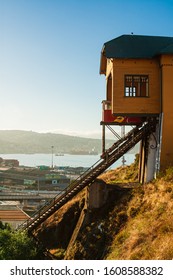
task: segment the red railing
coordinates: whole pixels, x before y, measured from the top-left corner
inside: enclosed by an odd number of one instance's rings
[[[112,105],[110,101],[105,100],[103,101],[102,102],[102,124],[115,124],[122,125],[136,125],[141,123],[145,120],[144,119],[140,117],[126,116],[124,115],[123,117],[122,115],[120,116],[116,115],[116,117],[112,112]]]

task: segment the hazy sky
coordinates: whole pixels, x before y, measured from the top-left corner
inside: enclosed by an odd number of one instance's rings
[[[137,35],[150,35],[173,36],[173,0],[148,0],[143,1],[135,0],[40,0],[0,0],[0,125],[0,129],[10,129],[31,130],[40,132],[55,131],[85,135],[96,134],[101,131],[100,121],[101,117],[101,101],[105,99],[105,77],[99,75],[100,53],[104,43],[120,35],[133,33]]]

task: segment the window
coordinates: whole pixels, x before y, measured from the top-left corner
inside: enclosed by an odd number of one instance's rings
[[[146,75],[125,75],[125,96],[128,97],[148,97],[148,76]]]

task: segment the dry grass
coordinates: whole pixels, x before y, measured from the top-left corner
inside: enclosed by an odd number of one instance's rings
[[[173,168],[169,168],[155,180],[149,184],[141,185],[121,195],[111,193],[112,197],[104,207],[90,214],[90,221],[82,230],[77,240],[72,249],[72,259],[93,259],[122,260],[160,260],[158,259],[168,260],[173,259],[173,225],[172,221],[173,213]],[[51,237],[54,241],[51,248],[53,253],[59,258],[62,259],[70,238],[73,231],[69,231],[69,227],[72,220],[76,214],[78,208],[83,209],[80,206],[81,202],[85,197],[85,191],[69,202],[56,213],[49,218],[40,228],[43,233],[43,238],[46,239]],[[103,174],[100,178],[107,183],[111,184],[135,182],[137,178],[137,161],[130,166],[121,167]],[[67,240],[62,248],[65,237]],[[69,222],[67,231],[67,221]],[[78,206],[73,207],[74,203]],[[62,241],[58,244],[56,243]]]
[[[173,225],[172,221],[173,211],[173,168],[171,168],[151,183],[142,186],[138,184],[138,187],[134,188],[128,195],[122,196],[118,201],[115,195],[115,200],[109,201],[110,211],[106,214],[105,208],[99,211],[96,216],[88,226],[84,228],[73,249],[75,259],[96,259],[101,258],[109,260],[151,260],[158,259],[168,260],[173,259]],[[109,171],[99,177],[107,183],[112,184],[116,184],[120,182],[125,184],[136,181],[137,175],[137,162],[136,162],[130,166],[117,168],[117,169]],[[103,228],[102,233],[98,231],[98,224],[102,222]]]
[[[100,176],[99,178],[103,180],[108,184],[110,183],[112,184],[123,183],[121,182],[126,183],[134,182],[138,181],[138,155],[136,155],[136,158],[134,163],[129,166],[119,167],[114,170],[107,171],[107,172],[101,175]]]
[[[129,259],[127,260],[140,259],[164,259],[168,260],[173,259],[173,225],[172,221],[173,209],[173,183],[170,181],[166,181],[163,179],[159,179],[152,183],[146,185],[134,191],[133,198],[129,203],[127,212],[128,220],[125,226],[115,237],[105,259]]]

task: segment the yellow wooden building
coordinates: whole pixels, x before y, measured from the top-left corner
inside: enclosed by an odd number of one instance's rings
[[[156,118],[158,123],[155,135],[151,135],[150,140],[147,139],[148,143],[150,144],[146,145],[146,138],[141,145],[140,158],[140,181],[148,181],[154,177],[154,173],[159,169],[163,169],[173,164],[173,134],[172,130],[173,126],[173,37],[150,36],[132,35],[122,35],[104,44],[101,53],[100,70],[100,74],[104,74],[106,78],[106,100],[103,101],[103,116],[101,124],[118,125],[137,124],[141,122],[145,122],[152,118]],[[150,146],[155,146],[155,152],[151,151]]]

